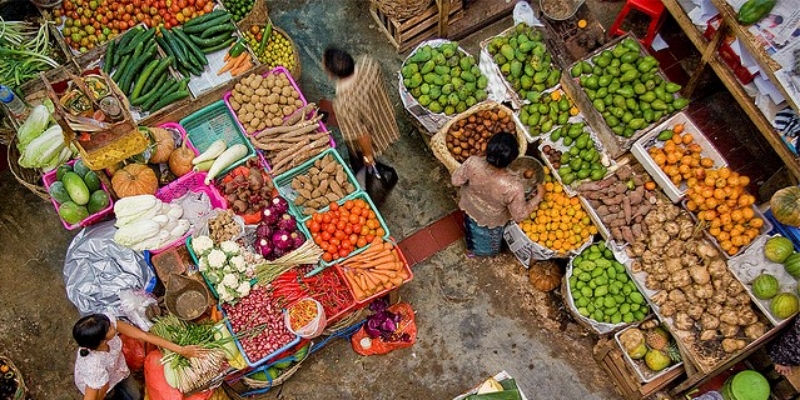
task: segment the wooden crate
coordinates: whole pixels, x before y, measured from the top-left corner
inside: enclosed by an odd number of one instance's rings
[[[644,399],[663,389],[669,384],[685,373],[683,368],[677,368],[654,380],[645,384],[639,382],[638,377],[624,358],[622,351],[616,344],[613,339],[601,339],[594,348],[593,353],[595,360],[614,381],[615,387],[620,395],[627,400],[639,400]]]
[[[381,30],[395,47],[398,52],[404,52],[413,48],[413,47],[426,40],[439,36],[439,12],[435,1],[431,6],[420,14],[407,20],[401,21],[386,16],[372,3],[370,7],[370,12]],[[462,18],[464,13],[461,0],[442,0],[445,1],[450,1],[449,20],[449,25]]]

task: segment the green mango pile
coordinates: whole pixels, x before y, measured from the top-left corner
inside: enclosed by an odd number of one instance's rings
[[[401,70],[404,85],[419,103],[434,113],[443,113],[449,115],[463,112],[468,108],[487,98],[486,88],[489,80],[481,74],[473,56],[468,56],[458,51],[458,42],[449,42],[437,47],[427,45],[423,46],[408,58]]]
[[[547,94],[542,94],[539,92],[532,91],[533,95],[529,95],[530,104],[522,106],[519,114],[520,122],[527,127],[531,136],[535,137],[541,134],[549,132],[554,128],[566,124],[571,116],[578,114],[578,110],[573,104],[569,98],[559,90]]]
[[[545,46],[541,32],[525,24],[518,24],[514,29],[505,35],[493,38],[487,45],[487,50],[500,69],[501,73],[514,90],[519,94],[520,98],[531,102],[541,92],[558,84],[561,77],[561,70],[551,64],[551,56]]]
[[[576,181],[587,179],[594,181],[599,181],[606,175],[607,169],[602,162],[602,156],[598,151],[594,140],[589,133],[584,130],[585,122],[574,123],[568,123],[550,133],[550,139],[554,144],[560,140],[567,149],[561,153],[560,167],[556,170],[564,185],[569,185]]]
[[[594,244],[586,249],[578,256],[573,259],[573,272],[569,279],[570,291],[579,314],[598,322],[615,324],[642,321],[649,314],[649,308],[644,297],[638,290],[628,275],[624,266],[615,260],[611,251],[603,244]]]
[[[681,89],[680,85],[666,81],[659,74],[657,60],[651,56],[641,57],[639,44],[633,39],[627,38],[613,48],[604,50],[592,58],[592,62],[582,61],[576,64],[570,71],[571,76],[577,78],[594,106],[603,116],[610,129],[619,136],[628,138],[633,136],[635,132],[688,105],[688,99],[673,96]]]

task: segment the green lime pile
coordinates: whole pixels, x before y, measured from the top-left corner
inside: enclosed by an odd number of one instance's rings
[[[463,112],[468,108],[487,98],[486,88],[488,84],[487,78],[481,74],[474,57],[466,55],[458,50],[458,42],[448,42],[438,47],[423,46],[410,56],[401,70],[404,85],[419,103],[434,113],[443,113],[449,115]]]
[[[570,117],[578,114],[578,110],[573,104],[569,98],[559,90],[549,93],[541,94],[538,92],[528,92],[533,94],[530,99],[531,103],[527,105],[522,106],[519,114],[520,122],[528,128],[530,135],[534,137],[541,134],[549,132],[555,127],[561,126],[567,123]]]
[[[251,10],[254,4],[254,0],[222,0],[223,5],[237,22],[243,19]]]
[[[574,258],[572,275],[569,280],[571,294],[580,315],[594,320],[598,322],[617,324],[622,322],[631,323],[643,320],[649,312],[649,308],[644,297],[637,289],[627,274],[624,266],[615,260],[611,251],[602,244],[594,244],[586,249],[578,256]]]
[[[537,30],[524,24],[518,24],[514,29],[505,35],[493,38],[487,45],[487,50],[500,69],[502,74],[514,90],[519,94],[521,99],[531,101],[541,92],[558,84],[561,77],[561,70],[551,64],[551,57],[544,43],[542,34]]]
[[[554,130],[550,135],[550,139],[554,144],[560,140],[567,149],[561,153],[560,166],[557,171],[563,183],[569,185],[577,180],[590,179],[595,182],[603,179],[607,172],[607,168],[603,163],[603,159],[594,140],[589,133],[584,130],[585,122],[569,123]]]
[[[627,38],[613,48],[604,50],[591,59],[591,63],[584,61],[577,63],[570,71],[571,76],[577,78],[594,106],[603,116],[610,129],[619,136],[632,137],[635,132],[688,105],[688,99],[673,96],[681,89],[680,85],[666,81],[659,75],[658,62],[653,56],[640,56],[641,48],[635,40]]]

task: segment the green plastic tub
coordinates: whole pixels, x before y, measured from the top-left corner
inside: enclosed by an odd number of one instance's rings
[[[248,153],[241,159],[223,170],[218,176],[222,176],[231,170],[244,163],[256,154],[255,149],[240,129],[238,124],[228,108],[223,101],[219,100],[192,114],[180,121],[180,125],[185,129],[189,142],[202,154],[212,143],[219,139],[224,139],[228,147],[237,144],[244,144],[248,149]]]

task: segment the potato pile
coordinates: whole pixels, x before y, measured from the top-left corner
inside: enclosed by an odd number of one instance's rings
[[[510,115],[506,111],[499,109],[497,110],[483,110],[463,118],[451,125],[446,137],[446,144],[448,149],[453,156],[460,164],[472,155],[484,155],[488,141],[494,134],[505,131],[516,135],[516,126]]]
[[[763,335],[767,328],[752,305],[750,297],[743,286],[730,272],[719,251],[706,240],[697,238],[698,230],[688,213],[673,204],[659,201],[656,208],[650,211],[644,219],[645,234],[637,237],[637,241],[627,248],[628,254],[634,261],[631,267],[633,273],[645,272],[647,276],[644,283],[647,288],[657,292],[652,298],[662,316],[668,319],[672,333],[688,347],[701,364],[710,368]]]
[[[295,205],[303,207],[303,215],[309,215],[333,202],[337,201],[354,192],[356,188],[349,180],[343,167],[332,155],[328,154],[314,162],[313,166],[307,171],[293,178],[291,186],[298,194],[294,201]]]
[[[635,168],[628,165],[624,165],[618,168],[615,173],[599,182],[587,182],[580,185],[577,189],[580,194],[584,196],[608,229],[613,239],[619,242],[633,243],[636,237],[640,237],[644,232],[643,219],[655,205],[656,199],[654,191],[656,187],[641,165],[637,164]]]
[[[293,114],[304,105],[297,90],[293,87],[286,75],[282,74],[275,75],[271,74],[266,77],[254,73],[244,78],[233,88],[229,102],[237,117],[248,134],[252,134],[267,128],[282,125],[284,119]]]

